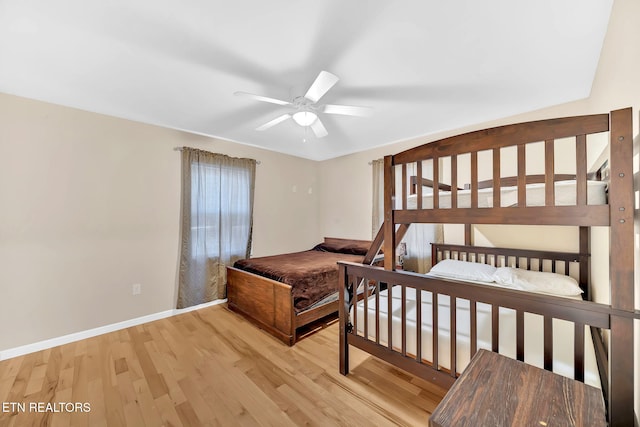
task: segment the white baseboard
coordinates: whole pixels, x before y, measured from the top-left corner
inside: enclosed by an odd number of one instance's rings
[[[57,346],[89,338],[111,332],[146,323],[184,313],[220,304],[226,302],[226,299],[210,302],[182,309],[172,309],[124,321],[66,335],[0,351],[0,361],[51,348]]]

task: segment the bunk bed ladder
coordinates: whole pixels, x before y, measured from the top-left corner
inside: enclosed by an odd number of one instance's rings
[[[380,228],[375,237],[369,249],[364,258],[362,263],[365,265],[372,265],[376,261],[376,257],[383,246],[384,240],[384,223]],[[395,236],[395,242],[400,242],[404,237],[409,228],[409,224],[401,224],[396,231]]]

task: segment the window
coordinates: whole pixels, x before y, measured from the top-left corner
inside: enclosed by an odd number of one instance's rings
[[[210,259],[219,259],[221,253],[226,253],[234,261],[238,259],[247,257],[247,245],[250,238],[252,219],[251,185],[252,171],[244,166],[202,164],[194,161],[191,165],[191,229],[192,255],[203,253]]]
[[[234,158],[199,150],[183,148],[182,223],[182,238],[179,282],[178,309],[226,297],[226,266],[231,265],[237,260],[249,256],[251,244],[253,203],[253,195],[255,183],[255,160]]]

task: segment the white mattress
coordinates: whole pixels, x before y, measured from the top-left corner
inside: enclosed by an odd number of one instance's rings
[[[574,323],[558,319],[553,319],[553,371],[569,378],[574,378],[574,353],[573,349],[574,335]],[[525,362],[543,369],[543,317],[535,314],[525,313]],[[461,372],[470,361],[470,342],[469,335],[470,313],[468,300],[457,299],[456,358],[457,371]],[[440,368],[450,369],[450,296],[438,295],[438,361]],[[514,309],[499,308],[499,353],[516,359],[516,318]],[[432,338],[432,292],[422,291],[422,359],[433,361]],[[477,348],[491,350],[491,306],[483,303],[477,303]],[[407,301],[406,349],[408,354],[416,356],[416,306],[415,289],[406,287]],[[600,383],[590,330],[587,326],[585,333],[585,383],[600,388]],[[392,331],[393,347],[400,351],[402,339],[401,286],[394,286],[392,304]],[[388,345],[388,294],[386,290],[380,293],[380,335],[379,340],[382,345]],[[376,321],[376,304],[375,295],[368,299],[368,339],[375,341]],[[357,334],[364,336],[364,299],[357,303]],[[353,308],[351,314],[353,320]]]
[[[556,181],[555,186],[555,206],[567,206],[576,205],[576,180]],[[587,181],[587,204],[592,205],[601,205],[607,203],[606,194],[607,183],[602,181]],[[545,184],[528,184],[526,188],[526,206],[545,206]],[[518,188],[514,187],[502,187],[501,192],[501,207],[508,207],[517,205],[518,197]],[[493,207],[493,188],[478,189],[478,207],[485,208]],[[458,190],[457,195],[457,207],[462,208],[471,208],[471,190]],[[451,193],[446,191],[439,191],[439,208],[451,208]],[[423,209],[433,209],[433,193],[423,194]],[[417,209],[417,195],[412,195],[407,198],[407,209]]]

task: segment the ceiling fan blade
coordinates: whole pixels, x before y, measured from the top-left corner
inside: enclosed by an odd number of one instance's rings
[[[289,114],[284,114],[256,128],[257,131],[263,131],[268,129],[286,120],[292,116]]]
[[[310,100],[315,103],[323,96],[336,84],[339,79],[338,77],[326,71],[321,71],[307,92],[304,96],[305,98]]]
[[[370,107],[357,106],[337,105],[328,104],[324,106],[323,112],[329,114],[333,114],[364,117],[369,116],[372,112],[373,109]]]
[[[329,134],[328,133],[326,129],[318,117],[310,126],[312,129],[317,138],[321,138],[326,136]]]
[[[239,96],[247,97],[256,100],[275,104],[280,105],[291,105],[291,103],[290,102],[277,99],[249,93],[238,91],[234,93],[234,95]]]

